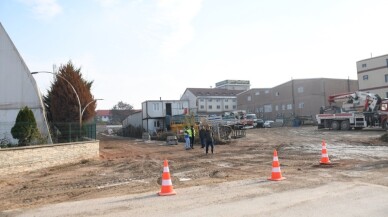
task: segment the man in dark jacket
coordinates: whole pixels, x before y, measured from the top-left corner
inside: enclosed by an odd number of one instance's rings
[[[191,126],[191,132],[190,143],[191,149],[194,149],[194,144],[195,130],[193,126]]]
[[[204,148],[206,144],[206,133],[205,126],[202,126],[199,132],[199,135],[201,144],[201,148]]]

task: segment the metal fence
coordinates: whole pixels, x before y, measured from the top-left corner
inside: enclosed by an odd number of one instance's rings
[[[52,143],[61,143],[83,141],[92,140],[96,140],[97,135],[96,132],[96,123],[83,123],[81,129],[78,122],[74,122],[60,123],[56,122],[54,123],[49,123],[51,140],[52,140]],[[4,147],[5,146],[17,146],[17,140],[13,137],[11,133],[11,129],[15,126],[15,122],[0,122],[0,145]],[[39,143],[42,144],[50,144],[48,137],[48,135],[44,135],[41,131],[38,139],[35,139],[32,145]],[[24,123],[20,126],[26,128],[31,123]]]

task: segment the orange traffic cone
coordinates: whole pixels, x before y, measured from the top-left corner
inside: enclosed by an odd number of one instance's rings
[[[174,195],[177,193],[173,190],[172,182],[170,176],[170,174],[167,160],[164,160],[164,165],[162,177],[162,183],[161,190],[158,194],[161,196],[165,196]]]
[[[322,152],[320,164],[329,164],[331,163],[329,159],[327,151],[326,144],[325,140],[322,140]]]
[[[283,180],[287,178],[283,177],[282,177],[280,168],[280,164],[278,160],[278,157],[276,149],[274,151],[272,167],[272,173],[271,177],[268,178],[268,180],[277,181]]]

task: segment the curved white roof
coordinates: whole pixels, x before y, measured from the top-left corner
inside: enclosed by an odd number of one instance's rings
[[[51,139],[45,115],[44,108],[41,96],[36,84],[36,83],[29,70],[1,23],[0,24],[0,139],[7,138],[16,144],[17,140],[13,139],[10,132],[15,123],[16,118],[19,110],[25,106],[28,106],[33,111],[39,129],[42,135],[46,136],[49,138],[48,142],[51,143]]]

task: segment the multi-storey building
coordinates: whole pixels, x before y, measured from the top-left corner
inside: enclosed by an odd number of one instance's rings
[[[315,79],[298,79],[292,80],[272,88],[255,88],[241,93],[237,95],[237,105],[238,109],[245,110],[249,113],[254,113],[259,117],[263,119],[278,119],[287,118],[293,116],[310,116],[314,117],[319,111],[321,106],[328,106],[327,98],[329,95],[348,92],[352,92],[358,90],[358,84],[356,80],[342,79],[317,78]]]
[[[378,95],[383,98],[388,98],[388,55],[379,56],[367,59],[361,60],[357,62],[357,70],[359,86],[360,91],[366,91],[374,93]]]
[[[250,81],[248,80],[226,80],[218,82],[217,81],[215,89],[216,88],[232,90],[238,90],[245,91],[250,89]]]
[[[232,111],[237,109],[237,97],[236,97],[238,93],[242,92],[242,90],[233,90],[218,88],[187,88],[181,98],[181,100],[188,100],[189,104],[190,112],[197,114],[202,114],[206,115],[211,114],[222,114],[226,112]]]

